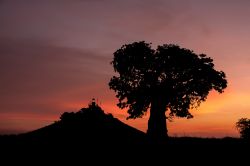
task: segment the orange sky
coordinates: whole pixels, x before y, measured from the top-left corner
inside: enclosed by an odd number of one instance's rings
[[[35,129],[51,123],[59,119],[60,114],[66,111],[78,111],[81,107],[85,107],[93,97],[97,98],[106,112],[109,112],[123,121],[141,130],[146,131],[148,114],[144,118],[135,120],[126,120],[126,111],[120,110],[116,107],[117,100],[114,93],[108,87],[109,80],[114,73],[110,62],[113,56],[113,52],[124,44],[142,40],[153,43],[154,49],[158,44],[173,43],[194,50],[197,54],[204,53],[213,58],[217,70],[222,70],[226,73],[228,81],[228,87],[223,94],[211,93],[205,103],[197,110],[193,110],[194,119],[176,119],[172,122],[167,123],[170,136],[193,136],[212,137],[239,136],[233,124],[241,117],[250,118],[250,55],[250,24],[249,20],[250,10],[250,2],[243,0],[236,1],[232,0],[213,0],[209,1],[197,0],[111,0],[107,1],[49,0],[39,1],[25,0],[21,1],[9,0],[1,0],[0,5],[0,72],[1,76],[0,87],[0,133],[18,133]]]

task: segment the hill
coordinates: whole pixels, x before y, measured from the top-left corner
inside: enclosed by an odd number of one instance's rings
[[[187,137],[177,138],[171,137],[161,142],[153,142],[148,139],[146,134],[121,122],[110,114],[105,114],[103,110],[93,101],[87,108],[83,108],[77,112],[66,112],[61,115],[60,119],[52,124],[36,130],[24,134],[0,137],[1,155],[9,156],[32,156],[36,158],[43,157],[43,160],[57,157],[77,160],[82,159],[87,160],[91,158],[115,158],[120,160],[124,160],[124,158],[129,157],[127,162],[131,161],[154,160],[155,164],[164,162],[168,162],[182,163],[194,158],[207,159],[212,161],[217,160],[228,160],[232,159],[237,160],[248,159],[244,157],[249,153],[245,153],[250,147],[248,143],[236,138],[213,139],[195,138],[185,138]],[[90,160],[93,162],[96,160]]]
[[[146,139],[145,133],[123,123],[118,119],[113,117],[112,114],[105,114],[103,110],[93,101],[87,108],[83,108],[77,112],[66,112],[61,115],[60,120],[55,122],[52,124],[39,129],[12,137],[15,142],[20,144],[39,145],[47,145],[52,144],[53,146],[60,145],[70,145],[75,144],[83,146],[92,145],[92,146],[108,144],[140,144],[145,143]]]

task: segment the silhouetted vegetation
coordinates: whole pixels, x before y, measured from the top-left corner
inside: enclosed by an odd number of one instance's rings
[[[241,120],[240,118],[236,124],[236,128],[239,130],[241,138],[245,139],[250,141],[250,119],[245,118],[241,118]]]
[[[214,68],[213,60],[204,54],[196,54],[189,49],[181,48],[177,45],[169,44],[160,45],[156,50],[152,49],[150,44],[143,41],[130,44],[124,45],[114,53],[114,58],[112,62],[115,72],[120,74],[111,78],[109,85],[117,94],[116,96],[119,100],[118,107],[122,108],[128,108],[129,118],[141,118],[150,108],[150,117],[148,123],[148,129],[147,133],[153,138],[161,139],[167,136],[166,118],[173,118],[174,116],[191,118],[193,117],[189,111],[192,108],[197,108],[203,100],[205,101],[210,91],[214,89],[220,93],[227,87],[227,82],[225,74],[223,71],[216,71]],[[166,117],[166,111],[168,111],[168,116]]]
[[[198,158],[204,161],[218,162],[220,159],[224,164],[230,154],[234,159],[239,155],[240,161],[244,161],[244,155],[249,153],[242,153],[249,148],[249,143],[237,138],[226,138],[220,139],[212,138],[170,137],[160,142],[149,142],[146,134],[121,122],[110,114],[106,114],[93,100],[87,108],[83,108],[77,112],[63,113],[59,121],[34,131],[18,135],[12,135],[0,136],[0,152],[3,160],[7,156],[11,158],[22,156],[22,161],[26,162],[31,158],[36,161],[47,161],[56,160],[57,163],[67,160],[71,163],[76,162],[84,163],[89,162],[97,164],[99,162],[107,164],[113,163],[116,164],[124,163],[129,164],[137,162],[139,164],[146,163],[147,165],[150,160],[157,165],[164,163],[185,163],[193,158],[192,163],[196,161],[194,158]],[[226,159],[221,157],[226,155]],[[7,162],[13,161],[17,162],[12,159]]]
[[[146,140],[145,133],[138,130],[123,123],[117,119],[112,116],[112,114],[106,114],[98,104],[93,100],[88,106],[87,108],[83,108],[76,112],[65,112],[60,116],[60,120],[55,122],[52,124],[36,130],[27,133],[21,134],[17,136],[20,143],[28,144],[41,145],[49,145],[51,144],[56,145],[60,145],[62,144],[70,146],[75,146],[90,145],[95,146],[100,145],[119,144],[121,141],[124,144],[143,144]]]

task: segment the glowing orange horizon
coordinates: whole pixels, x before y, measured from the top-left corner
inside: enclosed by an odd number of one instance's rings
[[[239,94],[235,97],[241,100],[239,101],[235,100],[235,98],[231,96],[229,92],[224,94],[219,94],[212,92],[209,96],[206,102],[202,103],[200,107],[196,110],[191,111],[194,116],[193,119],[178,118],[174,118],[173,122],[167,122],[168,131],[170,136],[188,136],[211,137],[218,137],[231,136],[238,137],[239,135],[234,125],[237,120],[242,116],[240,112],[236,115],[235,112],[227,112],[227,107],[235,107],[241,101],[244,100],[247,102],[249,98],[247,95]],[[12,114],[7,113],[1,114],[1,118],[6,120],[7,119],[13,122],[20,123],[21,122],[22,124],[19,128],[26,131],[34,130],[38,127],[43,127],[43,123],[47,125],[59,119],[61,112],[56,112],[52,115],[38,115],[33,113],[19,114],[18,113]],[[147,122],[149,115],[149,111],[143,118],[139,118],[135,120],[126,120],[127,115],[126,110],[122,110],[117,107],[114,100],[112,100],[103,102],[99,101],[100,106],[103,108],[106,113],[111,113],[117,118],[124,122],[145,132],[147,131]],[[74,112],[79,111],[82,107],[86,107],[90,103],[90,99],[85,101],[73,102],[65,103],[61,103],[61,108],[64,108],[64,110],[70,110]],[[10,129],[15,129],[15,123],[14,123],[12,128],[10,125]],[[229,100],[230,104],[226,104]],[[40,123],[36,122],[40,120]]]

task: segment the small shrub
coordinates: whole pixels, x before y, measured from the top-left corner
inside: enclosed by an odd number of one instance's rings
[[[240,118],[236,124],[236,127],[238,130],[240,134],[240,136],[241,138],[250,140],[250,119],[245,118],[241,118],[241,120]]]

